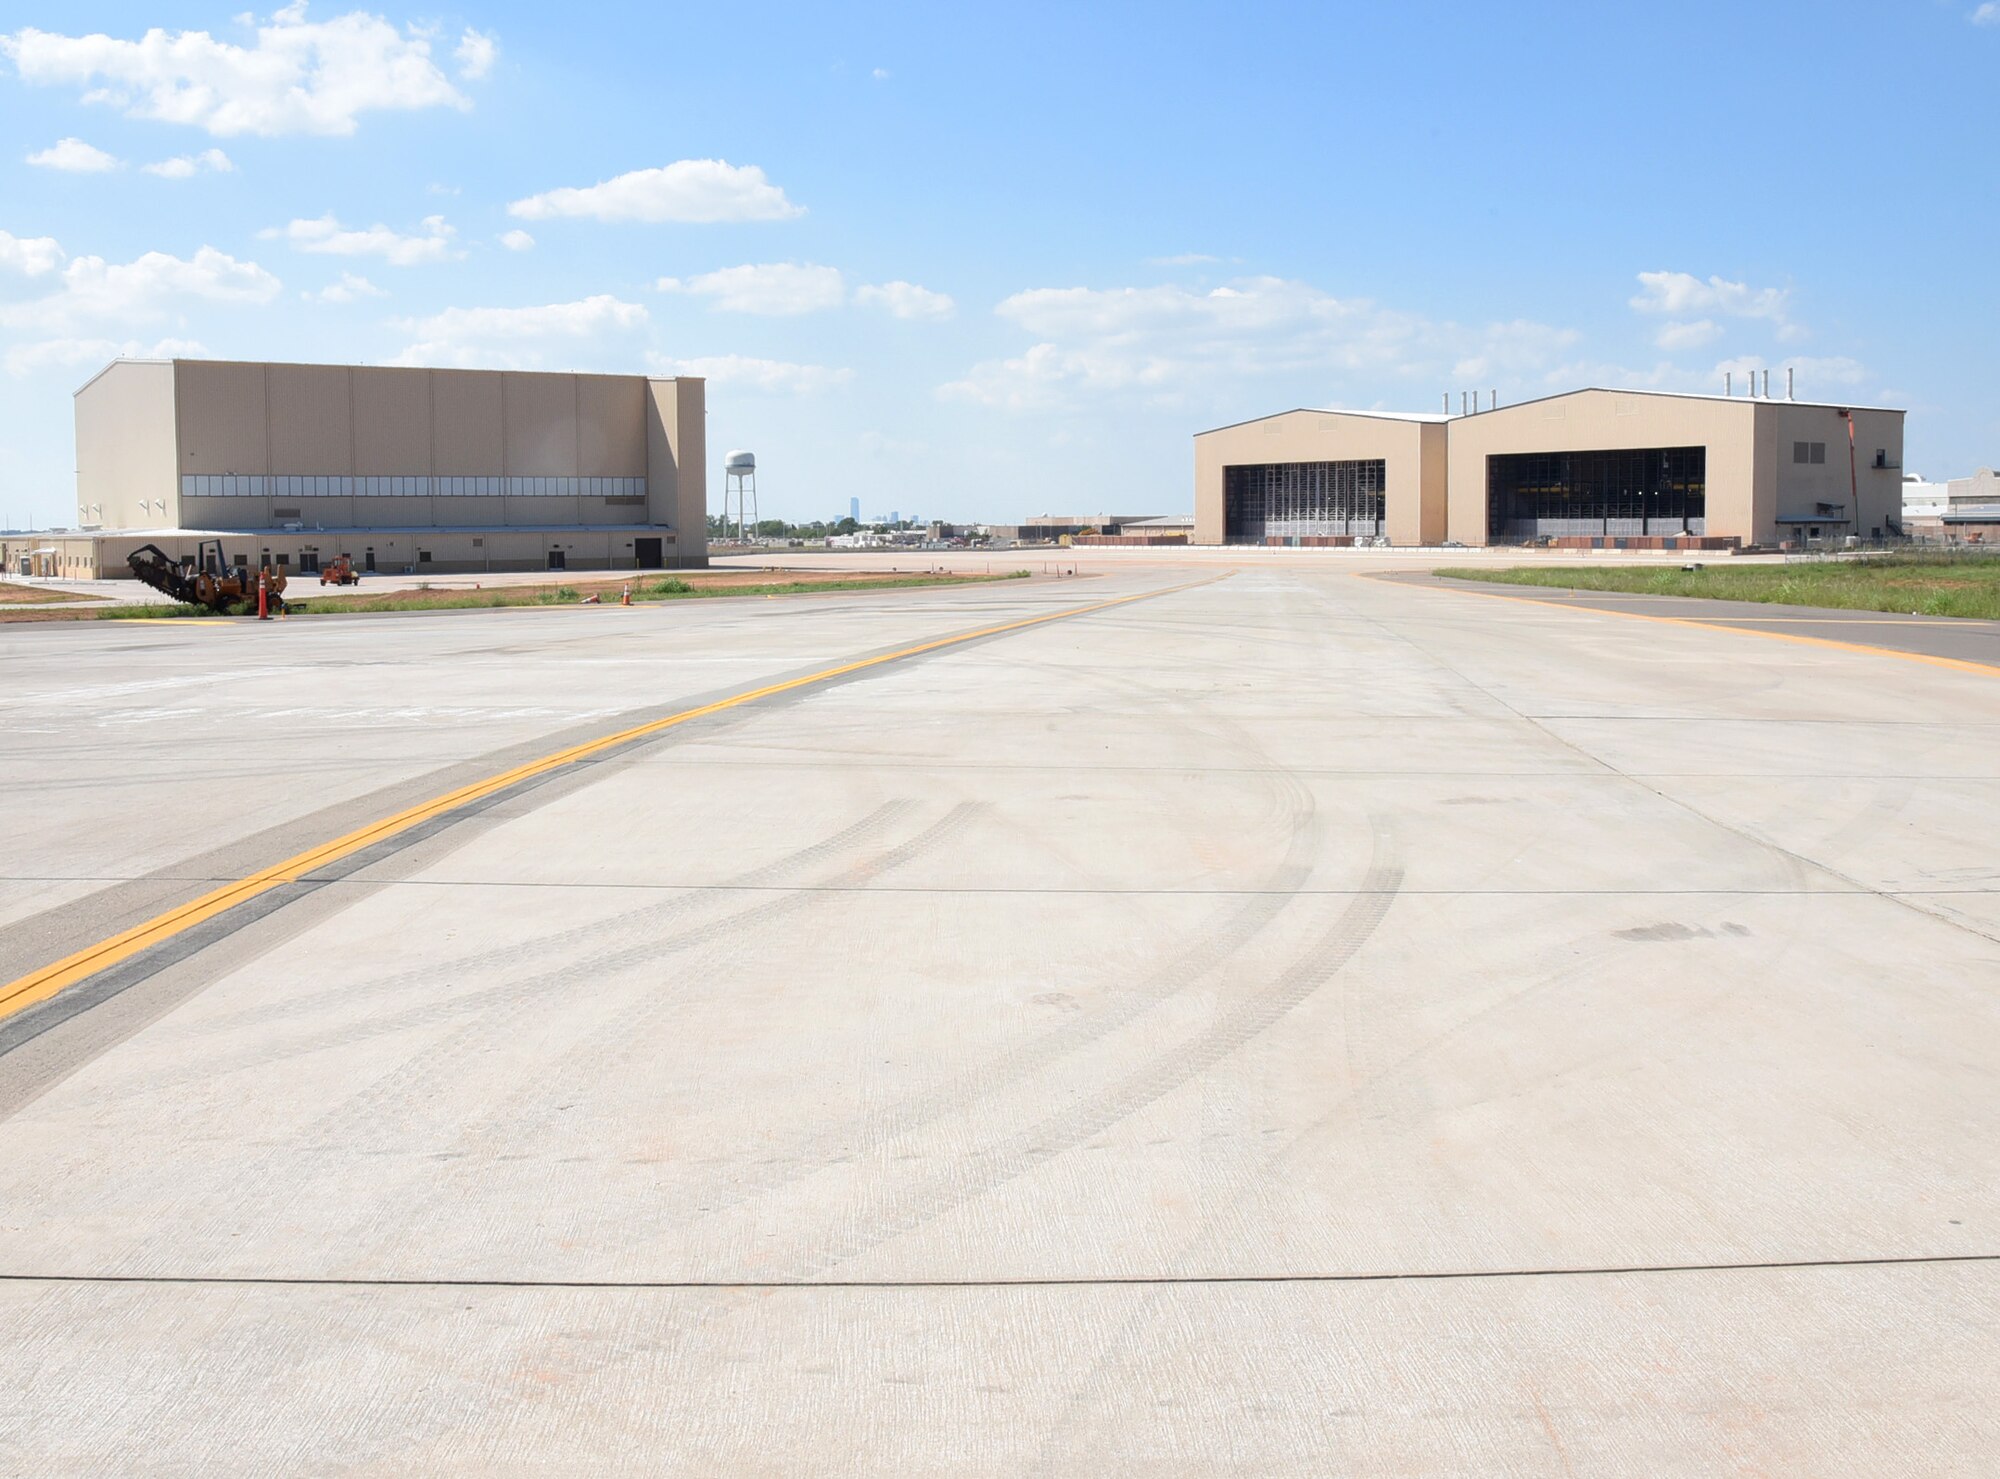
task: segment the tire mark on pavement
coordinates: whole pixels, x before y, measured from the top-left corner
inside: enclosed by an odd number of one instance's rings
[[[625,1008],[552,1060],[543,1061],[515,1091],[484,1109],[476,1123],[466,1125],[446,1153],[465,1162],[465,1170],[431,1170],[428,1194],[416,1198],[379,1195],[375,1200],[400,1207],[399,1222],[420,1226],[427,1214],[456,1200],[459,1179],[482,1177],[487,1157],[517,1146],[538,1143],[566,1107],[558,1101],[575,1100],[586,1084],[618,1082],[648,1045],[659,1020],[687,1004],[686,988],[713,977],[709,964],[714,949],[740,949],[747,925],[767,925],[783,917],[825,904],[824,897],[801,891],[770,900],[706,926],[672,953],[682,957],[671,972],[641,986],[642,993]],[[875,857],[852,864],[837,880],[846,887],[859,887],[945,846],[989,809],[987,802],[960,802],[933,825]],[[662,952],[649,944],[598,957],[624,965],[649,960]],[[406,1124],[382,1124],[390,1147],[407,1142]],[[588,1199],[587,1194],[558,1206],[558,1213],[573,1216]],[[389,1252],[399,1232],[373,1251]],[[603,974],[607,968],[593,962],[584,973]]]
[[[1314,792],[1289,770],[1275,767],[1259,776],[1273,789],[1273,810],[1290,818],[1286,849],[1277,865],[1221,924],[1179,949],[1164,968],[1080,1017],[1058,1025],[911,1096],[775,1151],[685,1203],[682,1211],[663,1207],[660,1226],[684,1226],[710,1219],[842,1165],[859,1161],[867,1152],[957,1115],[1125,1028],[1192,987],[1233,958],[1290,908],[1317,860],[1321,841]],[[1225,719],[1201,726],[1170,705],[1164,709],[1165,722],[1187,734],[1243,752],[1263,752],[1239,725]],[[1156,691],[1125,675],[1092,674],[1092,681],[1110,680],[1125,689]],[[1192,845],[1203,837],[1200,830],[1180,821]]]
[[[257,1070],[271,1061],[402,1032],[473,1012],[546,987],[552,977],[518,977],[518,972],[552,956],[591,970],[612,968],[619,952],[581,954],[614,928],[626,932],[657,929],[723,905],[727,896],[695,890],[592,922],[451,960],[297,996],[288,996],[214,1017],[191,1030],[190,1036],[235,1035],[247,1029],[282,1028],[331,1003],[359,1009],[380,998],[447,988],[460,977],[515,974],[515,978],[449,997],[421,999],[399,1011],[332,1023],[309,1023],[304,1034],[276,1042],[264,1038],[234,1057],[204,1058],[180,1071],[153,1076],[128,1090],[127,1097],[149,1096],[230,1073]],[[728,887],[777,887],[800,871],[837,856],[883,832],[915,809],[915,802],[892,799],[850,825],[788,855],[730,878]],[[700,942],[685,933],[656,940],[655,948],[664,953]],[[728,925],[759,914],[769,903],[728,914],[721,923]]]
[[[1222,1011],[1214,1024],[1109,1089],[1044,1120],[1004,1142],[970,1156],[912,1193],[895,1196],[887,1215],[849,1219],[847,1228],[788,1265],[788,1278],[812,1279],[1029,1173],[1180,1088],[1274,1026],[1344,968],[1384,919],[1401,887],[1404,869],[1388,828],[1377,825],[1373,858],[1357,893],[1315,944],[1269,985]]]
[[[552,972],[527,978],[473,1019],[408,1058],[313,1125],[297,1133],[273,1161],[291,1158],[296,1175],[234,1177],[257,1200],[209,1223],[284,1234],[280,1219],[256,1213],[266,1181],[287,1186],[290,1199],[303,1200],[320,1186],[331,1201],[351,1174],[354,1157],[391,1156],[424,1141],[418,1122],[453,1114],[454,1107],[439,1087],[462,1080],[467,1065],[523,1035],[522,1026],[552,998],[577,989],[588,990],[625,969],[708,946],[733,945],[750,929],[815,905],[820,896],[794,892],[703,923],[669,941],[645,940],[571,961]],[[436,1189],[427,1202],[453,1201],[454,1185],[433,1160],[425,1160],[400,1178],[374,1177],[365,1200],[348,1199],[336,1227],[317,1230],[329,1247],[359,1257],[361,1237],[380,1223],[384,1208],[395,1208],[397,1226],[381,1236],[399,1244],[421,1220],[406,1193],[409,1182],[420,1181]],[[923,831],[844,871],[846,882],[857,884],[930,852],[964,829],[984,808],[983,803],[963,803]],[[576,1093],[576,1079],[561,1080],[539,1067],[527,1081],[525,1093]],[[624,1020],[669,1008],[679,997],[672,988],[652,991]],[[258,1241],[244,1236],[225,1246],[237,1257],[257,1257]],[[558,1112],[553,1099],[545,1099],[544,1124]],[[613,1039],[614,1024],[595,1035],[600,1045]]]
[[[406,1141],[408,1120],[419,1106],[438,1104],[440,1083],[450,1083],[452,1072],[514,1033],[550,998],[567,989],[591,988],[601,974],[738,935],[745,926],[811,902],[815,894],[786,895],[697,925],[667,940],[653,939],[569,961],[561,968],[484,990],[472,1006],[444,1001],[406,1015],[423,1017],[423,1025],[449,1022],[470,1010],[479,1013],[412,1054],[310,1126],[287,1134],[286,1143],[267,1147],[262,1165],[231,1174],[239,1201],[224,1214],[214,1211],[208,1190],[182,1191],[164,1220],[184,1229],[181,1240],[191,1249],[205,1236],[214,1241],[206,1256],[243,1255],[254,1243],[240,1234],[254,1222],[266,1233],[274,1224],[255,1209],[270,1211],[270,1186],[288,1185],[288,1201],[302,1201],[308,1189],[350,1175],[353,1156],[391,1153]],[[865,837],[906,812],[910,804],[896,802],[846,832]],[[347,1041],[381,1035],[376,1022],[366,1022],[350,1032]],[[897,852],[922,845],[942,822],[891,850]],[[121,1268],[147,1256],[140,1244],[121,1261]]]

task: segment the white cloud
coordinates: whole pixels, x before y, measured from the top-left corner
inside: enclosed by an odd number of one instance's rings
[[[513,229],[502,234],[499,240],[508,250],[518,252],[530,250],[535,246],[535,239],[528,232],[518,229]]]
[[[1080,349],[1065,349],[1046,341],[1033,346],[1020,356],[976,364],[964,378],[940,386],[938,394],[944,399],[1016,410],[1052,408],[1076,391],[1102,391],[1163,384],[1171,369],[1165,362]]]
[[[1993,0],[1987,0],[1969,14],[1968,19],[1973,25],[2000,25],[2000,4]]]
[[[656,285],[661,292],[691,294],[711,299],[715,309],[766,316],[795,316],[838,307],[845,301],[846,291],[843,276],[837,268],[797,263],[767,263],[732,267],[683,279],[661,278]]]
[[[775,393],[812,394],[850,381],[855,373],[850,369],[788,362],[735,355],[673,359],[649,353],[648,364],[660,374],[701,377],[722,384]]]
[[[122,161],[76,137],[66,137],[51,147],[25,156],[25,162],[32,166],[79,173],[106,172],[120,168]]]
[[[874,69],[871,74],[873,80],[880,82],[888,80],[891,75],[888,69],[879,67]]]
[[[1666,314],[1683,319],[1693,315],[1710,315],[1768,321],[1781,341],[1792,341],[1806,336],[1803,329],[1788,318],[1788,289],[1754,287],[1715,276],[1703,279],[1684,272],[1658,271],[1637,273],[1642,290],[1628,301],[1631,307],[1644,314]]]
[[[237,45],[202,31],[149,30],[137,41],[97,34],[72,36],[28,28],[0,37],[0,50],[26,83],[83,87],[82,101],[117,107],[132,116],[199,127],[216,136],[293,134],[350,135],[364,112],[471,106],[432,60],[429,33],[415,26],[399,28],[380,16],[358,10],[321,22],[307,20],[304,0],[295,0],[260,23],[242,16],[255,30],[251,45]],[[460,58],[469,43],[479,55],[477,33],[467,31]]]
[[[143,358],[158,359],[203,356],[207,351],[200,342],[181,339],[163,339],[149,343],[133,340],[120,341],[104,338],[63,338],[16,345],[7,351],[4,361],[6,371],[13,376],[23,376],[38,370],[80,366],[100,366],[119,358]]]
[[[703,223],[789,220],[803,214],[756,166],[737,167],[720,160],[682,160],[664,167],[633,171],[585,188],[563,187],[512,202],[508,210],[524,220],[581,217],[607,222],[668,222]]]
[[[662,278],[655,284],[658,291],[706,297],[720,310],[766,316],[794,316],[838,308],[849,299],[843,274],[836,268],[806,263],[748,264],[684,278]],[[903,280],[859,287],[851,294],[855,304],[880,309],[901,319],[946,319],[955,313],[955,303],[949,296]]]
[[[1523,320],[1486,325],[1479,330],[1442,329],[1443,337],[1463,336],[1468,345],[1451,367],[1450,375],[1461,387],[1468,378],[1476,384],[1496,378],[1516,379],[1540,369],[1574,345],[1580,337],[1575,331]]]
[[[73,258],[62,271],[59,290],[43,298],[0,306],[0,327],[66,334],[76,324],[95,321],[132,322],[163,318],[189,302],[232,305],[257,305],[271,302],[281,290],[280,280],[254,262],[238,260],[214,248],[203,245],[189,260],[158,252],[149,252],[126,264],[111,264],[96,255]]]
[[[0,229],[0,267],[19,272],[27,276],[38,276],[54,270],[65,260],[65,254],[55,239],[48,237],[20,238]]]
[[[472,367],[531,368],[539,364],[543,348],[554,342],[581,343],[609,334],[643,329],[650,317],[643,305],[622,301],[610,295],[597,295],[582,300],[536,306],[452,308],[424,318],[399,320],[397,325],[417,338],[389,363]]]
[[[1711,342],[1723,333],[1721,327],[1708,318],[1691,321],[1671,321],[1663,325],[1655,337],[1656,345],[1669,352],[1698,348]]]
[[[469,80],[479,80],[489,73],[497,57],[497,43],[491,35],[467,28],[453,54],[458,64],[461,76]]]
[[[309,253],[349,256],[378,255],[394,266],[408,266],[454,260],[465,255],[453,246],[454,231],[440,215],[423,218],[421,235],[402,235],[379,223],[366,229],[344,229],[332,212],[320,218],[293,220],[284,228],[269,228],[259,233],[261,238],[286,240],[294,249]]]
[[[956,306],[951,296],[899,280],[877,285],[866,285],[856,289],[854,297],[857,304],[881,308],[895,318],[943,320],[953,316]]]
[[[204,171],[216,173],[233,173],[236,166],[222,150],[212,148],[195,155],[175,157],[142,166],[143,172],[170,179],[185,179]]]
[[[1468,328],[1386,308],[1369,300],[1338,298],[1302,282],[1253,276],[1203,291],[1176,285],[1106,289],[1037,289],[1014,294],[995,310],[1039,341],[1012,358],[984,362],[938,391],[945,398],[1016,409],[1060,406],[1084,394],[1133,393],[1162,404],[1184,404],[1203,386],[1234,378],[1274,378],[1325,385],[1343,375],[1365,376],[1371,385],[1388,378],[1421,385],[1424,402],[1454,377],[1484,378],[1503,370],[1514,376],[1532,373],[1576,339],[1574,331],[1523,321]]]
[[[387,292],[363,276],[351,273],[343,272],[337,280],[317,293],[304,295],[308,300],[332,304],[346,304],[369,298],[379,298],[388,296]]]
[[[538,306],[506,308],[452,308],[425,318],[405,322],[405,326],[429,338],[452,339],[479,338],[578,337],[591,335],[606,329],[630,329],[646,325],[649,316],[643,305],[621,301],[609,295],[597,295],[582,300]]]

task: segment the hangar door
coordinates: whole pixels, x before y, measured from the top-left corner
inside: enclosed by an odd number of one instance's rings
[[[1489,538],[1504,539],[1566,536],[1702,535],[1705,531],[1705,446],[1495,455],[1487,459]]]
[[[1386,462],[1382,459],[1229,466],[1224,468],[1225,540],[1260,543],[1268,539],[1320,536],[1371,536],[1383,533]]]

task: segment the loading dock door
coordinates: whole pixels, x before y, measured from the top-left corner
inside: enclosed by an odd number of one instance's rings
[[[641,569],[651,569],[660,568],[662,564],[662,540],[658,538],[636,538],[635,543],[635,565]]]

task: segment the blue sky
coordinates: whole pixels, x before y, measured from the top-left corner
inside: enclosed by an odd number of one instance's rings
[[[1974,0],[1795,5],[846,5],[472,4],[450,9],[313,4],[243,15],[227,4],[0,4],[0,523],[65,521],[72,510],[71,392],[116,352],[708,374],[713,485],[727,447],[757,450],[764,511],[801,519],[883,509],[995,520],[1058,510],[1185,511],[1193,430],[1299,404],[1436,410],[1446,391],[1479,388],[1513,401],[1584,383],[1719,390],[1723,368],[1797,367],[1801,396],[1909,406],[1908,466],[1939,478],[2000,461],[1995,262],[2000,260],[2000,5]]]

